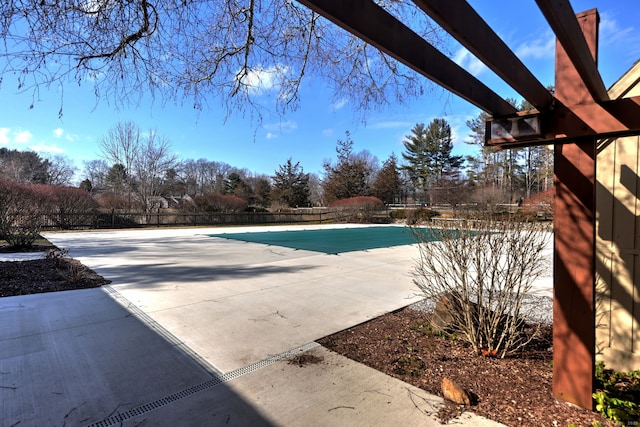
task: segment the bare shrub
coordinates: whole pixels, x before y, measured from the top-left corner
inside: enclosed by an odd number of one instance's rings
[[[435,217],[440,215],[440,213],[431,209],[423,208],[418,208],[416,209],[410,209],[402,210],[402,214],[395,214],[399,215],[403,214],[406,222],[409,225],[414,225],[423,222],[431,221]]]
[[[370,222],[373,220],[374,214],[384,208],[384,203],[378,198],[370,196],[359,196],[350,198],[338,200],[330,204],[329,208],[335,212],[337,220],[348,222]]]
[[[543,271],[542,254],[550,235],[547,224],[520,222],[508,218],[500,221],[487,217],[480,220],[456,221],[437,229],[412,228],[417,240],[420,254],[414,270],[414,282],[427,299],[437,303],[433,321],[446,326],[469,342],[477,353],[502,357],[514,352],[537,336],[537,327],[525,323],[523,303],[534,282]]]

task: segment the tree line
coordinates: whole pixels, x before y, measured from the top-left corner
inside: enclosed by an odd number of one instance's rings
[[[552,184],[552,151],[544,147],[537,147],[499,151],[483,145],[485,118],[482,114],[467,123],[472,132],[468,143],[478,146],[479,156],[453,156],[452,129],[445,119],[436,118],[428,124],[417,123],[403,141],[404,149],[399,157],[393,153],[382,162],[368,150],[354,152],[354,143],[349,132],[336,142],[335,159],[325,161],[322,176],[305,172],[303,166],[292,158],[287,159],[275,169],[272,175],[259,174],[221,162],[204,159],[179,159],[172,150],[170,142],[155,131],[144,132],[133,122],[118,123],[98,141],[101,158],[85,162],[79,187],[90,193],[105,208],[150,212],[165,206],[167,200],[182,206],[210,206],[211,195],[234,197],[253,209],[327,206],[337,201],[360,196],[374,196],[386,204],[480,204],[513,203],[549,189]],[[22,183],[70,186],[75,172],[70,161],[62,156],[46,159],[33,152],[2,149],[0,153],[0,177]],[[240,206],[229,199],[229,205]]]

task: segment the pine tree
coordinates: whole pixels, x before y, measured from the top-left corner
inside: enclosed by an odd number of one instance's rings
[[[396,157],[393,153],[383,164],[374,181],[372,187],[372,193],[386,204],[390,204],[399,202],[401,198],[402,187],[402,183]]]
[[[345,140],[338,140],[336,149],[337,155],[337,164],[326,162],[323,166],[325,170],[325,177],[322,184],[326,201],[330,203],[336,200],[344,199],[359,196],[369,196],[371,192],[369,184],[373,169],[372,162],[378,162],[368,152],[364,151],[357,154],[353,154],[353,143],[347,130]]]
[[[303,169],[297,161],[295,165],[290,157],[284,165],[280,165],[273,178],[273,188],[271,192],[271,200],[276,203],[278,202],[283,203],[290,207],[294,207],[309,206],[310,203],[309,174],[304,173]]]
[[[403,143],[406,151],[402,153],[403,158],[407,163],[405,167],[414,185],[423,192],[427,192],[430,187],[445,174],[457,170],[463,163],[463,156],[452,156],[453,146],[451,128],[445,119],[436,118],[426,128],[423,122],[416,124]]]

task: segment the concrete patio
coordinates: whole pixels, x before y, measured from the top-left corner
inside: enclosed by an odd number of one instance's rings
[[[313,341],[419,300],[409,272],[418,249],[414,245],[330,255],[205,236],[222,229],[174,229],[100,232],[48,233],[47,239],[114,283],[102,288],[4,298],[0,299],[0,383],[2,426],[25,425],[171,425],[378,425],[399,424],[439,425],[436,415],[441,399],[320,347]],[[306,351],[321,358],[322,362],[301,367],[287,363],[289,357]],[[468,425],[499,425],[467,413],[460,421]],[[543,282],[538,291],[546,292]]]

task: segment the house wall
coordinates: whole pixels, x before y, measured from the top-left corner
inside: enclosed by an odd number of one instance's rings
[[[640,369],[640,136],[615,139],[598,142],[596,181],[596,344],[597,360],[604,361],[608,368],[625,371]],[[638,63],[608,91],[612,99],[631,96],[640,96],[640,63]]]

